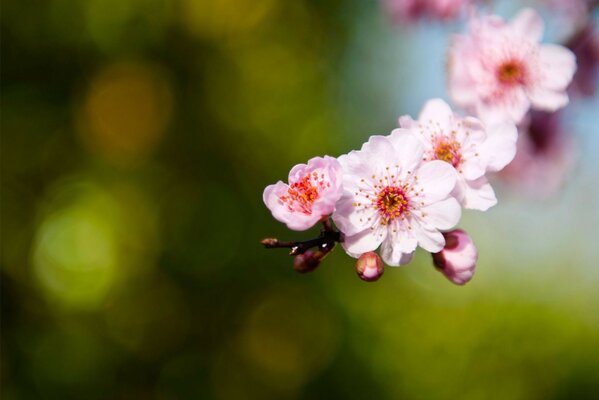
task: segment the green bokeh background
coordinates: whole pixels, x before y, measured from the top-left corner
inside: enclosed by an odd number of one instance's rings
[[[420,253],[409,267],[387,270],[380,281],[371,285],[356,278],[352,259],[337,248],[318,271],[304,276],[294,272],[284,251],[262,249],[258,241],[267,235],[296,240],[307,235],[289,231],[272,219],[261,199],[263,187],[285,177],[291,166],[323,153],[336,156],[357,147],[371,134],[389,132],[399,114],[415,114],[432,90],[429,81],[443,81],[443,46],[417,52],[409,43],[437,27],[415,27],[416,32],[392,28],[375,1],[283,0],[15,0],[2,3],[2,350],[2,399],[590,399],[599,396],[599,275],[596,270],[597,168],[581,173],[557,200],[541,203],[520,197],[498,184],[499,205],[487,213],[468,212],[460,225],[474,236],[481,254],[476,277],[466,287],[454,287],[432,268],[428,254]]]

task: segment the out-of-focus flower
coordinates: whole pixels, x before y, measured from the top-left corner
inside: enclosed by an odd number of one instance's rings
[[[419,139],[424,146],[424,160],[441,160],[450,164],[458,171],[458,180],[453,193],[463,207],[484,211],[497,203],[494,191],[485,176],[486,172],[492,172],[501,170],[513,159],[516,151],[517,131],[516,126],[511,123],[496,124],[487,128],[480,120],[470,117],[462,118],[454,114],[448,104],[440,99],[434,99],[427,102],[421,112],[417,122],[408,116],[400,117],[399,122],[401,128],[392,131],[392,137],[410,134]]]
[[[432,254],[434,266],[441,272],[452,282],[458,285],[462,285],[470,281],[474,274],[478,257],[478,252],[472,240],[466,232],[459,229],[444,233],[446,244],[442,251]]]
[[[597,72],[599,68],[599,34],[595,25],[589,24],[568,41],[567,46],[573,51],[576,56],[578,66],[572,82],[569,88],[572,95],[577,95],[589,97],[595,94],[597,83]]]
[[[582,24],[588,15],[592,0],[537,0],[537,2],[549,8],[549,9],[557,18],[560,25],[564,25],[564,29],[579,29]]]
[[[388,15],[394,20],[400,23],[407,23],[426,18],[440,20],[447,20],[456,17],[465,6],[471,2],[468,0],[383,0],[383,6]]]
[[[334,211],[336,203],[342,195],[341,180],[341,164],[333,157],[325,156],[324,158],[318,157],[310,159],[307,164],[298,164],[290,171],[288,179],[289,185],[281,181],[266,187],[263,194],[263,201],[270,210],[274,218],[286,224],[289,229],[300,231],[308,229],[318,222],[324,216],[330,215]]]
[[[436,160],[423,163],[424,148],[420,141],[409,135],[393,137],[373,136],[362,147],[360,151],[353,151],[339,158],[343,171],[343,181],[344,193],[333,216],[333,220],[345,237],[342,245],[349,255],[356,258],[362,254],[376,249],[381,245],[381,256],[387,265],[396,266],[408,263],[418,245],[430,252],[439,252],[446,242],[438,229],[450,229],[457,223],[461,215],[461,208],[457,200],[450,195],[455,186],[457,173],[450,164]]]
[[[384,271],[384,267],[383,263],[381,259],[376,253],[372,252],[368,252],[361,255],[358,259],[355,266],[358,276],[363,280],[369,282],[376,281],[383,275]]]
[[[319,250],[314,250],[310,249],[294,257],[294,268],[297,272],[304,273],[310,272],[316,269],[320,264],[325,254]]]
[[[530,115],[519,128],[520,132],[516,157],[499,175],[502,179],[520,192],[536,198],[546,198],[555,194],[565,182],[575,163],[575,149],[573,137],[564,132],[561,119],[561,113],[549,113],[536,111],[531,113]]]
[[[530,108],[547,111],[554,111],[565,106],[568,102],[566,88],[571,80],[576,68],[575,56],[571,51],[560,45],[539,45],[543,30],[543,21],[533,9],[525,9],[520,12],[508,23],[496,16],[473,17],[469,25],[469,34],[455,37],[449,52],[449,91],[452,98],[456,103],[466,108],[487,123],[499,122],[508,120],[518,124]]]

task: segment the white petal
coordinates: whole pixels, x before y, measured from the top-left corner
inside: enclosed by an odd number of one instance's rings
[[[392,241],[399,251],[404,253],[408,253],[412,252],[416,249],[417,245],[417,241],[415,238],[407,228],[407,224],[396,219],[389,227],[390,228],[388,236],[387,241]]]
[[[438,252],[442,250],[445,244],[445,240],[442,234],[438,230],[433,228],[429,226],[425,223],[421,221],[421,222],[413,224],[413,231],[414,235],[418,241],[419,246],[425,250],[429,252],[434,253]]]
[[[571,81],[576,69],[576,58],[573,52],[563,46],[547,44],[540,47],[539,54],[539,67],[541,68],[542,80],[542,86],[548,89],[559,90],[565,90],[568,85]]]
[[[386,238],[386,229],[378,229],[372,230],[368,229],[352,236],[345,236],[343,241],[342,246],[350,256],[358,258],[362,254],[367,252],[376,250],[384,239]]]
[[[487,167],[486,160],[480,157],[480,153],[478,156],[473,154],[462,155],[464,156],[463,160],[459,166],[459,170],[461,174],[465,179],[470,180],[476,179],[484,175],[486,171]]]
[[[518,133],[516,126],[513,123],[507,123],[495,124],[488,127],[488,138],[481,147],[480,152],[480,157],[485,158],[487,162],[487,170],[495,172],[502,169],[513,160],[516,153],[516,148]]]
[[[537,12],[529,8],[525,8],[518,13],[510,22],[511,27],[520,35],[525,37],[533,43],[537,43],[540,41],[543,34],[544,27],[543,20]]]
[[[399,117],[398,122],[400,127],[405,129],[409,129],[417,125],[417,122],[413,120],[410,116],[406,115]]]
[[[424,149],[422,143],[408,131],[400,128],[401,129],[395,129],[389,137],[388,137],[393,146],[395,157],[395,163],[400,165],[401,170],[400,175],[400,179],[406,176],[409,170],[412,174],[414,171],[422,161]]]
[[[531,103],[535,109],[552,112],[564,107],[568,104],[569,100],[568,96],[564,90],[556,91],[540,87],[536,87],[528,93]]]
[[[419,116],[419,122],[425,124],[426,124],[430,121],[434,121],[438,122],[442,127],[446,127],[450,125],[453,118],[453,113],[450,107],[444,100],[438,99],[433,99],[426,102]]]
[[[399,250],[399,246],[395,245],[389,236],[382,244],[380,253],[383,260],[387,265],[392,266],[397,266],[404,265],[408,263],[412,260],[415,251],[405,253]]]
[[[462,192],[460,197],[462,197],[461,203],[464,208],[485,211],[496,204],[497,200],[494,192],[491,186],[485,177],[482,177],[474,181],[466,181],[463,185],[459,185],[460,189]]]
[[[461,216],[461,208],[458,202],[455,198],[451,197],[448,199],[434,203],[421,209],[425,214],[423,218],[427,223],[438,229],[446,230],[454,227],[458,223]]]
[[[453,189],[456,183],[457,174],[454,168],[449,164],[443,161],[435,160],[423,164],[417,171],[416,174],[418,181],[416,189],[423,188],[423,198],[426,203],[430,204],[436,201],[446,198]]]
[[[372,135],[366,144],[365,142],[361,149],[363,162],[376,165],[384,165],[391,162],[395,159],[394,149],[391,143],[388,139],[388,137],[377,135]]]
[[[502,123],[500,122],[510,121],[517,124],[522,121],[530,106],[530,101],[527,94],[522,87],[518,87],[513,89],[505,98],[495,101],[483,102],[477,103],[477,112],[480,118],[487,124]]]
[[[365,230],[370,228],[373,224],[373,221],[376,211],[370,208],[356,207],[354,204],[356,200],[352,192],[352,194],[346,192],[341,199],[337,202],[336,209],[332,216],[333,220],[341,232],[342,232],[346,235],[354,235]]]

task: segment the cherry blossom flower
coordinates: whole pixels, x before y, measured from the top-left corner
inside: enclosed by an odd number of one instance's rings
[[[299,164],[291,169],[288,179],[289,185],[281,181],[266,187],[263,194],[263,201],[270,210],[274,218],[286,224],[289,229],[300,231],[308,229],[318,222],[323,217],[329,215],[334,211],[336,203],[342,195],[341,180],[341,166],[335,158],[326,156],[323,158],[317,157],[310,159],[307,164]]]
[[[343,247],[349,255],[356,258],[381,246],[381,256],[387,265],[396,266],[408,263],[418,245],[430,252],[439,252],[446,242],[439,230],[452,228],[458,221],[461,215],[461,208],[456,199],[450,196],[456,182],[456,171],[450,164],[440,161],[423,162],[424,146],[415,138],[408,134],[396,137],[372,136],[359,151],[353,151],[338,158],[343,170],[344,193],[339,201],[332,219],[344,236]]]
[[[453,113],[449,105],[439,98],[428,101],[424,106],[417,122],[408,116],[404,116],[399,119],[400,128],[393,131],[391,137],[409,134],[413,135],[421,141],[424,147],[424,160],[439,160],[444,161],[453,166],[458,172],[458,180],[453,193],[463,207],[484,211],[497,203],[493,189],[484,175],[488,172],[499,171],[513,159],[516,151],[517,131],[516,126],[510,123],[498,124],[488,128],[478,119],[471,117],[461,118]]]
[[[568,41],[567,46],[573,51],[576,56],[578,67],[569,90],[571,95],[578,95],[584,97],[589,97],[595,94],[597,83],[597,73],[599,69],[599,32],[594,24],[589,23]]]
[[[530,108],[548,111],[554,111],[565,106],[569,100],[565,90],[571,80],[576,68],[575,56],[571,51],[560,45],[539,45],[543,30],[543,21],[533,9],[524,9],[508,23],[496,16],[473,17],[469,25],[469,34],[455,37],[449,52],[448,66],[450,95],[455,103],[476,114],[479,118],[488,123],[509,120],[518,124]]]
[[[403,23],[409,23],[424,18],[443,20],[450,19],[458,15],[461,10],[471,1],[467,0],[384,0],[383,6],[393,20]]]
[[[472,279],[475,271],[478,254],[477,250],[472,240],[467,233],[459,229],[444,233],[446,244],[442,251],[437,253],[432,254],[434,266],[446,276],[449,280],[458,285],[463,285]]]
[[[368,282],[372,282],[377,280],[383,275],[384,271],[384,267],[383,263],[380,258],[376,253],[372,252],[368,252],[363,254],[359,257],[355,267],[357,273],[360,278],[361,279]]]
[[[592,7],[592,0],[537,0],[538,3],[548,8],[548,9],[556,20],[555,24],[560,31],[565,30],[566,32],[579,29],[584,22],[588,15],[590,7]]]

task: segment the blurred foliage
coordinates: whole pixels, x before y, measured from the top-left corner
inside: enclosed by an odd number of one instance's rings
[[[545,399],[594,398],[599,391],[599,306],[595,280],[589,280],[573,245],[542,265],[547,274],[524,272],[533,265],[516,265],[524,274],[510,277],[496,271],[509,267],[482,216],[466,221],[482,240],[479,274],[466,288],[451,287],[433,268],[424,253],[408,269],[389,269],[378,284],[366,284],[355,277],[352,260],[337,249],[316,273],[300,277],[291,269],[291,259],[280,252],[263,250],[257,242],[264,236],[300,238],[274,221],[260,200],[264,185],[284,178],[290,166],[316,155],[337,155],[358,146],[371,132],[361,130],[392,128],[397,106],[353,91],[364,86],[378,61],[350,46],[364,40],[362,18],[384,25],[375,1],[309,0],[27,0],[3,2],[1,15],[2,55],[2,273],[2,399],[271,399],[300,398]],[[562,268],[570,268],[571,285],[563,285]],[[362,110],[378,110],[388,118],[384,122]],[[402,33],[388,29],[385,33],[402,44]],[[355,55],[365,56],[363,69],[355,67]],[[416,109],[406,93],[401,101]]]

